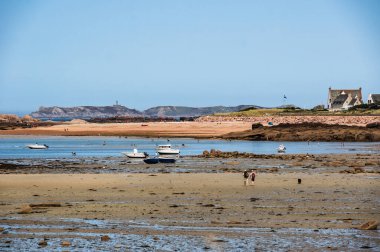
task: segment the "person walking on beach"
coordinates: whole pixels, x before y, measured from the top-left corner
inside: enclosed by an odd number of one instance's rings
[[[246,186],[248,183],[248,179],[250,174],[248,170],[244,170],[243,174],[244,180],[244,185]]]
[[[254,185],[256,174],[255,170],[251,170],[251,172],[250,172],[248,177],[247,180],[246,184],[248,185],[248,182],[250,182],[250,185]]]

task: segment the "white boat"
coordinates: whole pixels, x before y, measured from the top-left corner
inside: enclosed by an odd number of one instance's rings
[[[156,149],[156,152],[161,155],[177,155],[181,152],[180,151],[179,149],[172,149],[170,144],[165,144],[167,145],[158,145]]]
[[[286,147],[282,144],[278,146],[280,147],[277,148],[277,152],[280,153],[285,153],[286,149]]]
[[[50,147],[45,144],[42,145],[38,144],[32,144],[30,145],[25,146],[28,147],[30,149],[47,149]]]
[[[137,149],[133,149],[133,152],[122,152],[122,154],[123,154],[129,158],[147,158],[145,157],[150,156],[145,152],[138,152],[138,150]]]

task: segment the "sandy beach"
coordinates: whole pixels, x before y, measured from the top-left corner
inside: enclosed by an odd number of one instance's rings
[[[5,231],[0,237],[2,248],[15,248],[18,240],[35,248],[58,249],[63,241],[68,241],[71,248],[107,248],[114,247],[118,249],[160,249],[171,243],[171,250],[179,249],[178,244],[167,241],[176,238],[191,250],[194,237],[203,237],[199,245],[216,251],[236,249],[239,242],[245,239],[247,245],[241,248],[245,251],[252,240],[252,235],[271,240],[267,245],[256,245],[256,248],[279,250],[306,249],[342,249],[352,252],[362,247],[379,248],[378,231],[364,231],[356,230],[362,223],[380,219],[379,209],[380,181],[378,155],[314,155],[310,157],[303,155],[265,156],[252,159],[219,159],[189,158],[184,161],[192,165],[180,172],[176,172],[177,166],[162,165],[156,169],[143,164],[124,164],[117,168],[117,160],[110,161],[116,169],[109,174],[110,167],[98,169],[101,159],[94,164],[66,161],[67,168],[58,168],[57,175],[53,169],[44,166],[54,161],[43,161],[35,167],[6,167],[1,169],[0,184],[0,228]],[[262,165],[267,168],[259,169],[255,185],[243,186],[242,169]],[[138,243],[135,237],[128,243],[122,243],[129,236],[139,236],[145,243]],[[273,243],[274,236],[278,239],[286,239],[295,243]],[[100,238],[106,235],[112,238],[110,242],[102,242]],[[302,237],[306,236],[312,241],[303,246]],[[45,237],[47,242],[46,246],[37,245]],[[338,243],[330,239],[331,235],[340,239]],[[327,241],[325,232],[331,232]],[[353,241],[352,232],[356,232],[356,237]],[[19,214],[26,209],[27,214]]]
[[[250,129],[252,123],[246,122],[227,122],[223,123],[215,122],[207,122],[203,123],[195,122],[151,122],[149,123],[101,123],[68,123],[47,127],[28,128],[24,129],[20,128],[11,130],[4,130],[0,131],[0,135],[51,135],[74,136],[95,136],[99,135],[104,136],[136,136],[159,137],[184,137],[207,138],[215,137],[232,132]]]
[[[142,162],[129,161],[122,157],[84,157],[7,159],[0,161],[0,251],[71,250],[162,251],[248,251],[252,249],[277,251],[326,250],[358,251],[366,249],[378,250],[380,246],[379,230],[358,230],[363,223],[380,220],[380,166],[377,144],[370,146],[367,153],[327,154],[243,155],[209,156],[202,155],[181,157],[176,164],[147,165]],[[251,122],[173,122],[100,124],[73,122],[52,126],[0,131],[1,135],[24,135],[94,136],[194,137],[205,138],[221,138],[235,131],[237,137],[246,134],[250,137],[258,132],[250,131]],[[349,136],[343,127],[334,129],[324,127],[319,131],[313,128],[303,132],[285,127],[287,140],[291,141],[292,134],[303,140],[308,139],[307,134],[315,136],[324,131],[323,136]],[[242,173],[246,169],[257,169],[258,174],[254,185],[244,186]],[[348,127],[349,133],[356,136],[379,133],[376,128],[367,133],[364,127]],[[281,132],[275,127],[256,130],[267,131],[275,137],[281,137]]]
[[[237,173],[207,174],[82,174],[78,175],[64,174],[4,175],[0,177],[2,217],[19,216],[17,213],[23,205],[43,203],[62,203],[61,207],[49,207],[33,211],[26,217],[43,218],[88,218],[95,219],[147,221],[151,224],[213,226],[224,226],[280,228],[286,227],[319,229],[328,228],[354,228],[366,221],[380,218],[378,201],[379,189],[379,175],[367,174],[354,175],[350,174],[309,174],[303,173],[281,174],[259,174],[255,186],[243,186],[242,175]],[[302,179],[302,184],[297,183],[298,178]]]

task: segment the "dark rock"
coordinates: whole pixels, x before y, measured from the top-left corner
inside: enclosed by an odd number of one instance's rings
[[[262,128],[264,126],[260,123],[253,123],[251,127],[252,127],[252,129]]]
[[[205,204],[201,206],[205,207],[215,207],[215,205],[213,204]]]
[[[101,241],[109,241],[110,239],[111,238],[107,235],[103,235],[105,236],[101,236]]]
[[[372,122],[374,123],[370,123],[365,126],[368,128],[380,128],[380,122]]]
[[[360,167],[354,167],[353,169],[353,173],[364,173],[365,172],[364,168]]]
[[[48,245],[46,240],[44,239],[45,240],[41,240],[38,244],[39,246],[44,247]]]
[[[41,203],[39,204],[30,204],[30,207],[38,207],[36,208],[41,207],[60,207],[62,206],[61,203]]]

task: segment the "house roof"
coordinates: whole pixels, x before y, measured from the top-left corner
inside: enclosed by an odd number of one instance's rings
[[[353,98],[349,103],[348,105],[350,106],[354,106],[355,102],[356,104],[357,99],[355,98]]]
[[[362,100],[362,94],[361,89],[329,89],[329,96],[332,100],[332,101],[337,97],[343,93],[346,94],[351,94],[352,97],[358,96],[358,99],[361,100]]]
[[[380,94],[371,94],[372,99],[374,103],[380,103]]]
[[[340,94],[333,100],[332,105],[331,107],[334,108],[341,108],[346,100],[347,100],[348,96],[348,94]]]

